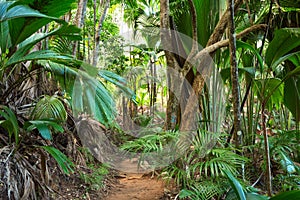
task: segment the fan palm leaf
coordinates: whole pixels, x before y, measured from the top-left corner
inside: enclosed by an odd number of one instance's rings
[[[31,118],[34,119],[51,119],[59,122],[63,122],[65,121],[67,117],[67,113],[63,104],[60,99],[55,96],[50,96],[46,95],[38,101],[33,110],[31,114]]]

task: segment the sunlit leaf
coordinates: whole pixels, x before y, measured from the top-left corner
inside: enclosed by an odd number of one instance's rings
[[[300,45],[300,28],[285,28],[275,31],[275,36],[273,40],[270,43],[266,52],[266,62],[269,67],[270,67],[279,59]]]

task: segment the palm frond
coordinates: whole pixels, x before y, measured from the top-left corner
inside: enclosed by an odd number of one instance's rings
[[[295,8],[300,8],[300,1],[298,0],[279,0],[278,2],[280,6],[284,7]]]
[[[226,184],[226,182],[222,180],[218,181],[207,180],[205,181],[197,182],[190,186],[189,189],[185,189],[181,190],[180,195],[180,197],[187,197],[192,200],[201,200],[214,199],[219,197],[223,194],[225,193],[228,188],[228,184]]]
[[[27,1],[18,1],[13,4],[9,9],[14,9],[14,7],[27,7],[27,9],[36,10],[34,11],[43,15],[37,18],[29,18],[25,16],[21,18],[14,19],[9,21],[10,31],[11,40],[14,45],[20,43],[33,34],[38,30],[50,22],[54,20],[60,23],[65,23],[64,21],[58,18],[70,10],[74,6],[75,0],[67,0],[63,1],[55,0],[47,0],[43,1],[35,0],[31,0]]]
[[[64,37],[59,37],[53,41],[52,47],[53,51],[58,52],[56,53],[70,54],[71,56],[72,52],[72,44],[70,40],[68,38]]]
[[[51,96],[45,95],[38,101],[33,110],[31,114],[31,118],[34,119],[50,119],[54,120],[58,122],[62,122],[66,121],[67,117],[67,113],[63,104],[59,98],[55,96]]]
[[[76,116],[85,113],[94,117],[100,122],[106,125],[114,119],[116,113],[115,102],[111,94],[108,90],[103,81],[107,81],[118,87],[130,97],[135,100],[133,92],[126,86],[125,80],[121,77],[111,72],[103,70],[99,70],[96,68],[87,64],[73,59],[74,66],[72,66],[72,63],[62,62],[64,64],[60,64],[56,61],[56,63],[49,61],[40,62],[41,65],[45,67],[45,69],[50,71],[54,74],[55,78],[59,81],[60,85],[70,98],[70,104],[75,115]],[[79,63],[81,67],[80,69],[76,68]]]
[[[7,130],[9,134],[9,140],[10,142],[13,135],[15,140],[15,141],[18,145],[19,139],[19,127],[16,115],[13,113],[11,109],[5,106],[0,105],[0,116],[4,117],[6,119],[4,120],[0,120],[0,126],[1,126]]]

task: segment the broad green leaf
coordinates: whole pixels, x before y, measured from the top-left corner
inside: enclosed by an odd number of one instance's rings
[[[64,154],[59,150],[53,147],[47,146],[38,146],[41,148],[47,151],[56,161],[61,168],[62,170],[65,174],[69,174],[74,172],[74,163]]]
[[[61,125],[58,124],[54,121],[47,119],[43,119],[45,120],[33,120],[29,121],[24,124],[24,129],[25,127],[26,131],[30,131],[29,132],[35,129],[38,129],[39,132],[44,139],[51,140],[52,138],[52,136],[50,128],[53,128],[55,132],[63,132],[64,130]]]
[[[228,170],[223,170],[223,171],[229,180],[230,183],[232,188],[235,192],[235,193],[237,196],[239,200],[246,200],[246,196],[242,186],[239,182],[231,173],[232,172],[226,171]]]
[[[269,67],[270,67],[279,59],[300,45],[300,28],[285,28],[275,31],[275,36],[273,40],[270,43],[266,52],[266,62]]]
[[[300,196],[300,190],[295,190],[297,191],[291,191],[283,192],[269,199],[272,200],[299,200]]]
[[[284,103],[285,105],[290,111],[298,122],[300,121],[300,80],[298,77],[300,76],[295,76],[286,80],[284,86]],[[295,69],[300,69],[300,67],[299,67]]]
[[[254,193],[247,193],[246,195],[246,199],[249,200],[267,200],[270,199],[266,196],[261,195]]]
[[[39,51],[35,51],[27,55],[22,57],[16,54],[15,54],[10,58],[6,64],[7,66],[16,64],[22,62],[32,60],[52,60],[58,62],[65,62],[65,63],[74,61],[73,57],[72,57],[68,55],[64,55],[54,52],[50,50],[41,50]]]
[[[52,137],[49,127],[47,125],[38,123],[34,123],[35,127],[36,127],[43,138],[47,140],[51,140],[52,138]],[[32,121],[31,122],[32,124]]]
[[[0,44],[1,52],[6,52],[6,50],[10,47],[11,43],[10,39],[8,21],[0,23]],[[13,2],[0,2],[0,18],[4,15],[7,9],[11,4]]]
[[[296,172],[296,167],[294,163],[284,152],[280,151],[280,154],[281,158],[280,163],[283,168],[288,174],[292,174]]]
[[[193,195],[193,192],[191,191],[186,189],[182,189],[179,194],[179,198],[183,198],[181,199],[189,197]]]
[[[46,18],[58,21],[62,21],[62,20],[57,18],[45,15],[36,10],[33,9],[25,5],[18,5],[13,7],[12,7],[7,10],[4,14],[0,16],[0,22],[1,22],[17,18],[26,17],[37,17]],[[1,7],[1,3],[0,5]]]
[[[287,75],[282,79],[285,81],[293,77],[296,78],[297,78],[297,75],[299,78],[300,72],[300,66],[297,67],[293,70],[287,73]]]
[[[276,69],[278,65],[287,60],[288,60],[292,61],[295,66],[300,66],[300,64],[298,58],[300,54],[300,51],[296,52],[285,55],[274,61],[271,67],[272,70],[275,70]]]
[[[260,71],[262,71],[264,67],[263,62],[263,60],[259,53],[259,51],[249,44],[238,40],[239,41],[236,41],[237,48],[241,48],[250,50],[257,58],[260,66]]]
[[[283,102],[283,89],[284,85],[282,81],[280,79],[272,78],[266,78],[268,79],[264,79],[254,80],[254,88],[256,91],[258,95],[259,100],[262,102],[267,100],[266,104],[266,108],[267,108],[270,110],[272,110],[274,105],[277,109],[278,108],[280,107],[282,102]]]
[[[295,55],[292,56],[288,59],[296,66],[300,66],[300,52],[296,52]]]
[[[13,64],[24,61],[25,60],[24,58],[30,49],[36,44],[46,38],[52,36],[56,36],[73,37],[77,37],[79,33],[79,29],[75,28],[74,27],[74,26],[65,25],[55,30],[45,34],[41,34],[41,33],[35,36],[30,37],[26,40],[20,44],[20,46],[15,53],[11,56],[9,60],[4,66],[6,67]],[[35,53],[31,54],[28,59],[32,59],[36,60],[38,55],[39,54],[41,54],[41,59],[47,59],[46,55],[50,57],[48,58],[51,58],[51,54],[55,55],[55,57],[63,56],[63,59],[68,59],[67,63],[71,62],[72,61],[72,57],[71,56],[63,55],[49,50],[47,51],[41,51],[41,53]],[[45,55],[46,52],[48,52],[48,55],[47,54]],[[75,61],[74,58],[73,61]],[[79,60],[78,63],[80,63]]]
[[[74,0],[66,0],[62,1],[56,0],[46,0],[42,1],[34,0],[27,0],[25,1],[18,1],[12,5],[11,10],[16,6],[28,6],[32,9],[46,16],[47,17],[40,17],[30,18],[26,17],[9,20],[9,26],[10,34],[12,41],[13,45],[16,45],[20,43],[36,32],[41,28],[47,24],[54,20],[59,23],[66,24],[66,22],[58,18],[63,15],[74,7]]]

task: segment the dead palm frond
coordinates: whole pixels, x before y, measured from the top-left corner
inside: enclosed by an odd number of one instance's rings
[[[36,182],[35,178],[39,177],[39,170],[38,170],[28,162],[18,153],[14,153],[14,146],[5,146],[0,149],[0,178],[1,186],[0,188],[1,192],[1,196],[10,200],[13,199],[23,199],[21,200],[30,199],[37,199],[36,186]],[[46,192],[46,188],[40,184],[39,186],[42,190],[42,191]]]

